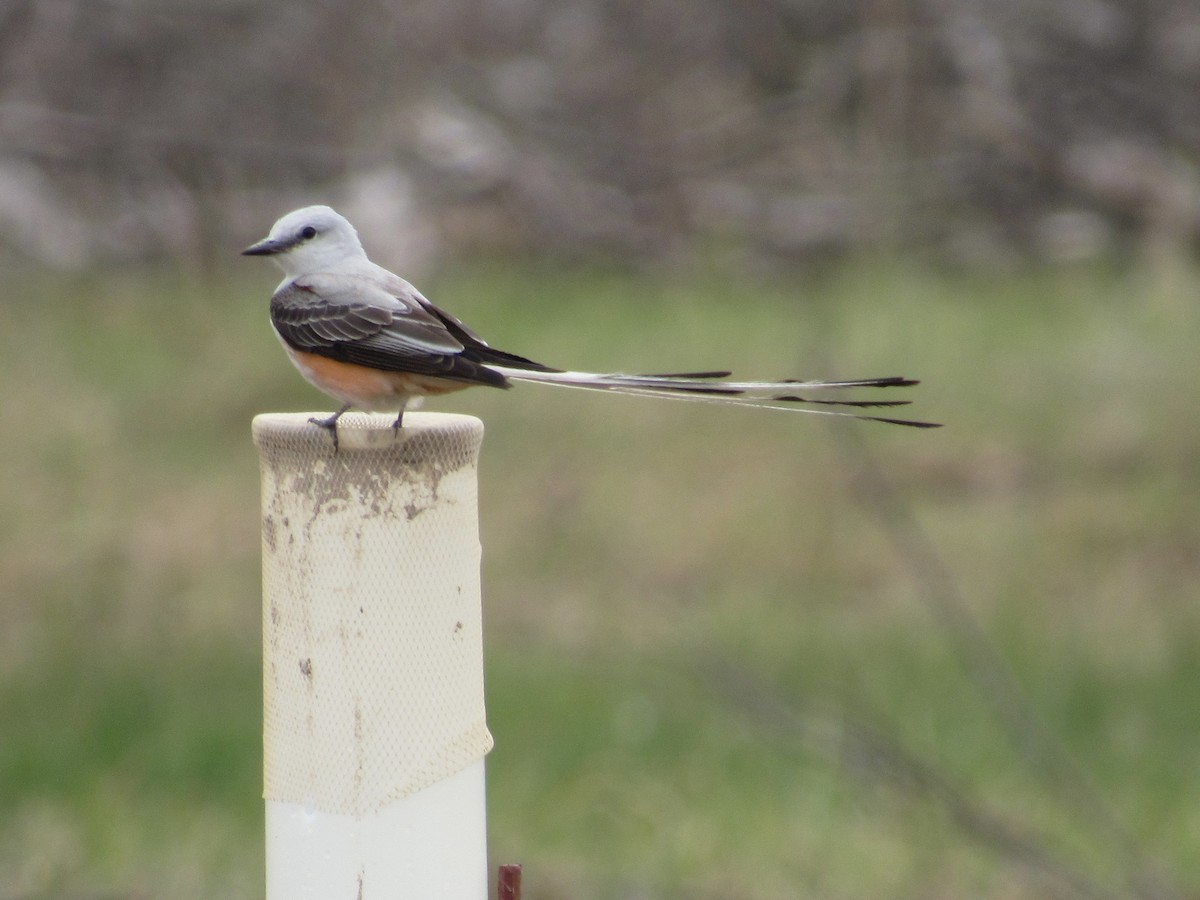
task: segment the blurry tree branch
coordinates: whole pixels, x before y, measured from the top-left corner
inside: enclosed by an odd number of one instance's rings
[[[983,703],[1048,796],[1058,798],[1082,833],[1088,834],[1120,868],[1125,882],[1123,893],[1148,900],[1164,900],[1182,895],[1176,887],[1169,885],[1089,777],[1027,699],[1009,665],[976,618],[952,571],[857,430],[840,428],[835,431],[859,499],[885,531],[919,587],[921,595]],[[961,814],[962,801],[946,780],[931,770],[924,789],[947,802],[957,821],[966,825],[987,824],[987,819]],[[1031,852],[1028,842],[988,827],[981,834],[1043,868],[1052,861],[1051,855]],[[906,769],[915,768],[893,744],[896,739],[858,726],[868,745],[879,744],[887,757],[900,759]],[[1088,887],[1083,896],[1109,896],[1109,892]],[[1077,873],[1069,878],[1078,888],[1088,881]],[[1070,875],[1070,867],[1057,867],[1062,875]]]
[[[1189,0],[868,0],[853,5],[829,0],[466,0],[298,0],[221,0],[201,6],[179,0],[6,0],[0,10],[0,235],[16,250],[62,263],[109,257],[216,256],[230,232],[252,236],[276,214],[310,198],[361,205],[369,218],[395,223],[399,245],[419,234],[451,249],[476,246],[668,260],[715,247],[783,259],[869,248],[927,248],[957,259],[1070,258],[1119,247],[1166,246],[1190,251],[1200,233],[1200,10]]]
[[[1109,878],[1072,859],[1062,848],[1062,837],[1010,813],[1003,813],[970,787],[956,782],[939,760],[924,758],[906,747],[894,730],[877,726],[867,716],[821,710],[781,692],[778,687],[762,681],[744,669],[718,660],[704,673],[718,695],[761,736],[773,736],[780,746],[798,754],[810,753],[835,763],[865,789],[885,788],[906,799],[927,803],[941,812],[967,838],[1002,862],[1023,874],[1037,896],[1072,897],[1105,900],[1127,896],[1157,900],[1170,900],[1184,896],[1176,888],[1166,886],[1159,877],[1148,883],[1144,872],[1126,869],[1123,873],[1130,885],[1124,888],[1112,885]]]

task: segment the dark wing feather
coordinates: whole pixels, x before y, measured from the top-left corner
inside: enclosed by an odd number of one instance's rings
[[[423,304],[381,288],[374,280],[366,277],[316,275],[299,278],[281,287],[272,298],[270,307],[272,323],[283,340],[294,349],[377,369],[440,376],[460,381],[504,387],[508,384],[504,376],[489,369],[451,333],[441,319],[429,313]]]
[[[563,370],[550,367],[521,356],[490,347],[485,341],[459,319],[434,305],[413,288],[413,294],[424,310],[439,320],[451,335],[464,345],[463,355],[483,364],[499,365],[532,371],[559,372]]]

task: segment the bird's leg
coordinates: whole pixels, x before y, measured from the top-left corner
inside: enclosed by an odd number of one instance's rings
[[[397,435],[402,427],[402,423],[405,410],[405,407],[402,405],[395,420],[392,425],[394,431]]]
[[[337,420],[350,408],[352,404],[346,403],[335,413],[327,418],[321,419],[314,417],[309,418],[309,422],[329,431],[331,435],[335,454],[339,451],[339,443],[337,429]]]

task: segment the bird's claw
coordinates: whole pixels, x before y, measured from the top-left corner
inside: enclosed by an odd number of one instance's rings
[[[339,440],[337,426],[338,420],[348,407],[345,407],[327,418],[309,417],[308,422],[329,431],[333,444],[334,453],[337,454],[339,449]]]

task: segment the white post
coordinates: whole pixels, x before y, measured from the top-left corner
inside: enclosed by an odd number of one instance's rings
[[[262,472],[264,715],[267,900],[487,900],[484,756],[493,745],[484,716],[476,472],[483,426],[471,416],[409,413],[397,434],[389,416],[344,415],[339,422],[340,449],[335,453],[329,433],[308,422],[308,413],[256,416],[252,427]]]

